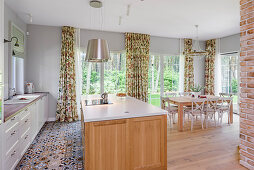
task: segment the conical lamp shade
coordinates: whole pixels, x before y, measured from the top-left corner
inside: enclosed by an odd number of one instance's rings
[[[86,59],[84,59],[88,62],[107,62],[110,58],[109,50],[108,45],[106,40],[100,39],[92,39],[88,41],[87,51],[86,55]]]

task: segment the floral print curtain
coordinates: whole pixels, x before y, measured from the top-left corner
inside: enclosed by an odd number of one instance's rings
[[[185,56],[185,60],[184,77],[184,91],[185,91],[189,92],[191,87],[195,86],[194,85],[194,71],[193,62],[193,58],[192,56],[188,56],[187,53],[192,51],[192,39],[184,39],[184,49],[183,53]]]
[[[214,39],[206,41],[206,50],[208,53],[208,54],[205,59],[205,94],[207,94],[214,95],[214,72],[215,64],[214,66],[215,61],[216,49],[216,41],[217,40]]]
[[[59,88],[57,106],[56,119],[57,121],[66,122],[70,122],[78,120],[76,97],[76,96],[75,63],[74,51],[75,51],[74,47],[75,41],[75,28],[71,27],[64,26],[63,28],[62,26],[62,37],[61,52],[60,71]]]
[[[127,94],[140,100],[147,102],[148,100],[148,77],[149,61],[150,39],[150,35],[134,33],[125,33],[125,37],[126,59],[126,84]]]

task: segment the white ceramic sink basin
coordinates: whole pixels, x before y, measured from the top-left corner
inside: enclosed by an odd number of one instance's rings
[[[20,95],[16,96],[12,99],[4,101],[4,104],[10,104],[8,105],[15,104],[20,104],[25,103],[23,104],[28,103],[29,103],[38,97],[40,96],[38,95]]]

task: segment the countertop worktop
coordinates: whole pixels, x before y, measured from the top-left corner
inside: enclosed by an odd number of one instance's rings
[[[102,121],[107,120],[121,119],[128,118],[142,117],[149,116],[153,116],[166,114],[168,113],[164,110],[160,109],[160,108],[144,102],[128,96],[126,97],[117,97],[114,95],[109,95],[109,101],[113,103],[114,104],[97,105],[89,106],[85,106],[85,99],[93,99],[97,97],[91,97],[82,96],[81,101],[82,99],[82,106],[84,117],[84,122]]]
[[[28,106],[34,102],[38,100],[44,96],[45,96],[49,93],[47,92],[37,92],[30,94],[33,95],[39,95],[39,97],[35,98],[35,99],[28,103],[12,104],[4,104],[4,121],[5,121],[9,120],[12,117],[16,115],[17,113],[21,111]]]

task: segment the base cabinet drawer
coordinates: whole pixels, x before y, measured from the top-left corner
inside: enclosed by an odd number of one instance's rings
[[[31,135],[31,130],[30,128],[21,136],[20,145],[20,157],[22,157],[26,151],[28,147],[29,147],[31,143],[31,138],[32,140]]]
[[[6,156],[5,161],[5,170],[13,170],[16,166],[20,158],[18,154],[19,154],[18,142],[8,153]]]
[[[4,148],[5,149],[5,153],[9,152],[10,150],[19,139],[20,134],[19,133],[19,122],[16,122],[16,125],[11,128],[6,130],[4,134],[5,138],[5,144],[6,144]]]

